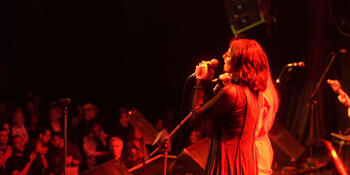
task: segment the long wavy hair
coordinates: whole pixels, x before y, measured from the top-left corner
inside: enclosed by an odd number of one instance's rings
[[[270,73],[269,65],[266,54],[258,42],[254,40],[248,39],[235,39],[230,42],[231,56],[231,65],[233,69],[231,73],[238,79],[237,83],[243,86],[248,86],[252,91],[256,92],[265,90],[267,86],[267,80]]]

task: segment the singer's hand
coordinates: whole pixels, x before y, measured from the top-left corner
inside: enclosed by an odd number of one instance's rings
[[[233,85],[232,84],[232,74],[228,73],[223,73],[225,74],[221,74],[219,77],[219,78],[222,82],[224,85],[225,86]]]
[[[197,79],[210,80],[212,79],[214,74],[214,70],[213,69],[208,67],[209,62],[207,61],[202,61],[197,67],[196,65],[196,69],[195,71],[196,77]]]

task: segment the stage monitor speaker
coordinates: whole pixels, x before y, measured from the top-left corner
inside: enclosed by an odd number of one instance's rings
[[[235,36],[262,23],[264,22],[264,18],[262,13],[260,11],[259,7],[258,0],[224,0],[226,10],[231,28]]]
[[[170,170],[171,174],[204,174],[205,172],[205,168],[207,160],[209,154],[210,144],[211,140],[209,138],[205,138],[200,141],[183,149],[183,150],[178,157],[171,166]]]
[[[127,168],[124,165],[124,164],[117,160],[112,160],[97,166],[89,170],[82,172],[81,175],[131,175],[131,173],[129,173]]]
[[[161,154],[146,160],[144,170],[144,174],[143,173],[143,165],[142,163],[131,168],[128,170],[134,175],[158,175],[162,175],[164,170],[164,156],[165,155]],[[174,161],[176,158],[176,156],[172,155],[168,155],[167,163],[167,167],[171,167],[170,166]],[[169,172],[169,168],[167,168],[168,173]]]
[[[295,138],[295,137],[290,134],[289,132],[276,122],[275,122],[273,126],[270,131],[269,136],[271,141],[275,144],[285,153],[289,156],[291,161],[293,162],[297,160],[304,154],[306,150],[304,146],[299,143]]]

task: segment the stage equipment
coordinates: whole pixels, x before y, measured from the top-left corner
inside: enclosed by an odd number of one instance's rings
[[[183,149],[183,150],[174,162],[170,167],[170,170],[171,174],[205,174],[205,168],[209,153],[210,145],[211,141],[210,138],[204,138],[198,142]]]
[[[300,158],[305,153],[306,149],[285,129],[278,123],[276,121],[270,131],[269,136],[272,142],[276,144],[281,150],[289,156],[291,162],[294,162]]]
[[[151,124],[148,124],[147,120],[144,119],[141,113],[134,109],[133,109],[128,112],[129,116],[129,120],[133,126],[137,129],[139,129],[141,133],[142,133],[149,143],[153,143],[153,145],[158,145],[158,146],[155,150],[151,152],[149,156],[151,157],[160,149],[162,150],[164,154],[164,159],[163,157],[164,162],[163,167],[163,175],[166,175],[167,171],[167,165],[168,151],[167,142],[176,131],[192,116],[192,112],[189,113],[172,131],[162,140],[160,139],[162,134],[164,133],[160,132],[157,134],[158,133],[151,130],[155,130]],[[145,158],[143,162],[144,166],[145,164]]]
[[[334,133],[331,133],[331,136],[333,136],[332,142],[336,148],[336,151],[339,156],[342,160],[344,164],[347,168],[350,168],[350,135],[346,135]]]
[[[145,165],[141,164],[135,166],[129,169],[129,172],[133,174],[134,175],[160,175],[163,174],[163,169],[164,155],[160,154],[145,161]],[[176,156],[172,155],[168,155],[167,159],[167,166],[169,166],[173,163],[176,158]],[[144,169],[144,174],[143,173],[143,167]],[[169,172],[166,173],[169,174]]]
[[[97,166],[80,174],[81,175],[132,175],[124,165],[123,163],[118,160],[112,160]]]
[[[257,0],[224,0],[224,2],[230,25],[234,35],[237,36],[237,35],[246,31],[264,22],[264,18],[262,13],[260,12],[259,5]]]
[[[325,76],[333,63],[337,55],[338,54],[331,54],[332,56],[327,66],[324,71],[319,80],[316,84],[314,89],[312,92],[310,98],[309,96],[309,101],[307,105],[310,106],[311,110],[310,119],[309,136],[309,142],[311,145],[314,141],[313,137],[314,135],[314,123],[316,115],[316,106],[318,102],[317,101],[315,97],[318,90],[325,77]],[[310,149],[310,153],[312,156],[312,149]]]
[[[67,156],[67,139],[68,139],[67,135],[68,135],[67,127],[68,105],[69,105],[71,101],[70,98],[62,98],[58,100],[59,107],[60,106],[62,108],[64,119],[64,156],[63,165],[64,174],[68,173],[67,172],[66,160]]]
[[[305,63],[302,61],[298,62],[296,62],[290,63],[285,65],[279,75],[275,82],[276,84],[280,85],[282,84],[281,80],[282,80],[287,76],[286,71],[287,69],[287,73],[291,72],[291,70],[295,67],[305,67]]]
[[[339,157],[337,153],[332,145],[329,141],[322,139],[321,138],[320,142],[325,144],[325,145],[329,152],[335,166],[337,173],[341,175],[348,175],[348,174],[344,165],[342,161]]]
[[[156,143],[159,138],[160,140],[162,132],[158,132],[153,126],[152,124],[148,122],[140,112],[133,108],[128,113],[128,120],[133,127],[138,130],[139,130],[142,135],[142,147],[143,149],[146,148],[145,144],[147,143],[149,144]],[[143,158],[142,165],[144,165],[142,171],[143,169],[143,174],[145,170],[144,168],[146,159],[144,154],[145,152],[146,151],[142,150],[143,154]],[[150,158],[152,155],[154,154],[150,154]]]

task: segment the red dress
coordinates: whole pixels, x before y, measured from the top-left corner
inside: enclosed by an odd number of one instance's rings
[[[195,88],[193,113],[196,120],[212,120],[213,126],[211,147],[206,167],[206,174],[215,175],[253,175],[258,174],[257,167],[257,162],[255,154],[254,139],[254,133],[257,122],[259,112],[262,105],[262,97],[256,93],[254,93],[247,88],[234,84],[230,86],[222,88],[213,98],[203,105],[204,93],[204,89],[200,87]]]

